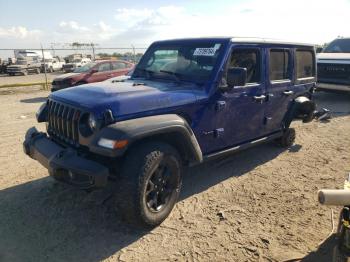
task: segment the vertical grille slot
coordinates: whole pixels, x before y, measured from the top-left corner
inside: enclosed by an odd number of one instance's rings
[[[68,139],[73,140],[73,127],[72,123],[73,115],[75,110],[72,108],[70,108],[67,115],[67,135]]]
[[[48,109],[49,114],[48,115],[48,132],[51,136],[55,138],[76,146],[78,143],[79,136],[78,127],[79,120],[81,113],[81,111],[67,105],[55,101],[49,100]]]

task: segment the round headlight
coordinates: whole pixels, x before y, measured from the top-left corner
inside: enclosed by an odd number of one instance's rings
[[[89,117],[88,122],[89,126],[92,130],[96,129],[97,125],[97,121],[94,115],[92,114],[90,114]]]

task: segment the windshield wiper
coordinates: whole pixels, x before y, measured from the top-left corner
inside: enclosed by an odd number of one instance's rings
[[[135,70],[145,72],[146,74],[146,79],[149,79],[153,76],[154,72],[155,71],[144,69],[146,68],[138,68]],[[137,76],[138,77],[143,77],[138,74],[137,75]]]
[[[180,80],[180,76],[184,76],[184,74],[177,73],[172,71],[162,70],[159,71],[173,76],[174,76],[175,79],[176,77],[176,82],[178,82],[178,83],[182,81],[185,82],[193,83],[200,87],[204,85],[204,82],[197,81],[186,79],[188,80],[181,78]]]
[[[181,76],[181,74],[170,71],[164,70],[160,70],[159,72],[165,73],[170,75],[173,76],[176,81],[177,82],[181,82],[181,80],[179,76]]]

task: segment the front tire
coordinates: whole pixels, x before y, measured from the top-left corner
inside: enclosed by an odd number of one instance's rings
[[[177,151],[170,145],[160,142],[147,142],[134,147],[127,154],[121,173],[121,196],[119,206],[126,219],[131,222],[144,226],[155,226],[161,224],[169,215],[178,199],[181,187],[182,177],[182,161]]]

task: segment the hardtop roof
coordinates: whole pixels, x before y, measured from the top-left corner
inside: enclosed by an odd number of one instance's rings
[[[234,37],[224,36],[221,36],[217,37],[208,37],[186,38],[172,39],[166,40],[162,40],[154,42],[155,43],[177,42],[188,41],[202,41],[209,40],[223,42],[241,43],[241,44],[245,43],[250,44],[263,44],[284,45],[303,46],[314,47],[315,45],[310,43],[306,43],[292,42],[282,40],[265,38],[253,37]]]

